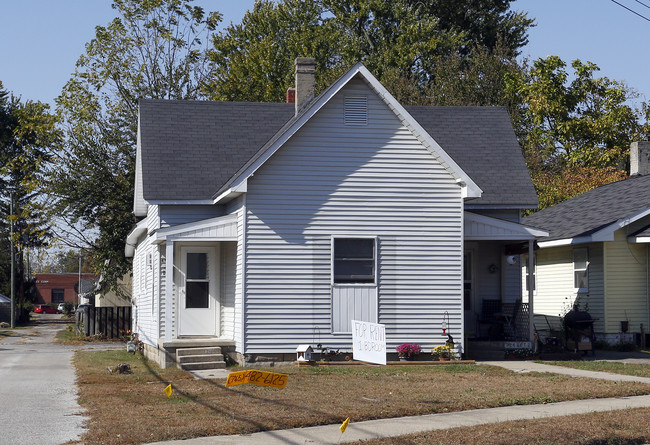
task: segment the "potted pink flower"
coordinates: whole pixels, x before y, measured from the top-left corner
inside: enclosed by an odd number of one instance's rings
[[[421,348],[419,344],[413,343],[405,343],[396,347],[396,350],[401,361],[402,360],[413,360],[413,358],[417,356],[421,353]]]

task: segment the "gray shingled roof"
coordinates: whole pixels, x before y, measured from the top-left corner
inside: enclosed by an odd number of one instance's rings
[[[294,105],[281,103],[253,103],[189,101],[140,100],[140,119],[143,195],[146,201],[175,200],[208,200],[268,141],[294,116]],[[481,198],[470,201],[468,205],[494,205],[520,207],[536,207],[537,198],[506,110],[501,107],[404,107],[477,184],[484,192]]]
[[[650,207],[650,175],[638,176],[599,187],[552,207],[545,209],[523,219],[523,224],[544,229],[550,232],[549,237],[542,240],[547,241],[572,238],[582,236],[587,236],[621,219],[635,214]]]
[[[144,199],[148,201],[171,200],[207,200],[279,130],[294,114],[294,105],[283,103],[243,103],[233,102],[149,100],[140,100],[140,127],[143,193]]]
[[[467,206],[494,205],[525,207],[537,207],[538,200],[508,114],[504,107],[442,107],[406,106],[405,108],[436,141],[476,183],[483,191],[481,198],[466,202]]]

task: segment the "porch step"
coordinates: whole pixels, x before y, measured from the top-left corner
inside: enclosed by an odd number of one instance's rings
[[[219,369],[223,369],[226,367],[225,362],[221,361],[211,361],[207,362],[203,362],[189,363],[179,364],[182,369],[188,371],[202,370]]]
[[[192,348],[180,348],[176,350],[177,357],[185,356],[200,355],[216,355],[221,354],[221,347],[194,347]]]
[[[205,362],[213,362],[211,361],[220,362],[224,362],[223,354],[191,354],[193,355],[177,356],[178,363],[183,364]]]
[[[223,354],[222,355],[220,347],[197,347],[193,348],[180,348],[176,350],[176,361],[179,368],[186,370],[222,369],[226,367]]]

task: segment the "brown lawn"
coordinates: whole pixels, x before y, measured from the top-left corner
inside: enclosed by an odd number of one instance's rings
[[[272,371],[289,374],[286,389],[278,389],[249,385],[225,388],[222,380],[195,380],[188,374],[177,369],[162,370],[139,355],[134,356],[122,351],[78,351],[75,356],[81,404],[90,417],[88,434],[83,437],[84,443],[127,444],[215,435],[236,434],[340,422],[349,416],[355,421],[521,404],[529,404],[579,399],[650,394],[650,385],[602,381],[539,373],[517,374],[497,367],[470,365],[391,367],[265,368]],[[107,369],[123,362],[131,363],[133,374],[110,374]],[[171,381],[175,393],[168,399],[162,390]]]
[[[650,443],[650,429],[647,424],[650,417],[650,408],[625,410],[521,421],[513,421],[468,428],[456,428],[398,437],[363,441],[363,445],[428,445],[443,444],[472,445],[476,444],[487,445],[505,444],[562,445],[626,445]]]

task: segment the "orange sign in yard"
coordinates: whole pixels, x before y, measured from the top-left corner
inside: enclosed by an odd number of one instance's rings
[[[226,387],[239,385],[249,383],[264,386],[279,388],[285,388],[288,379],[288,375],[284,374],[253,370],[249,370],[247,371],[233,372],[229,374],[225,385]]]

